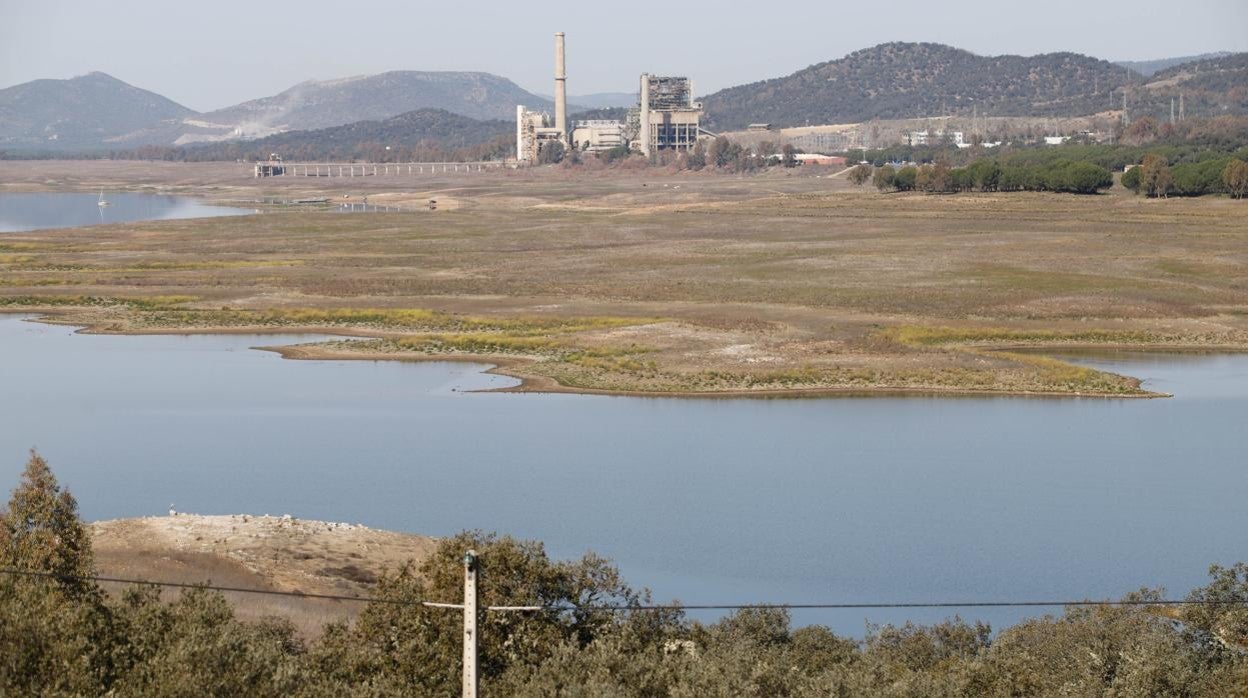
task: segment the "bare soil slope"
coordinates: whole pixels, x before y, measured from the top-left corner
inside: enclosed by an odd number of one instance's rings
[[[358,524],[300,520],[288,517],[237,515],[211,516],[180,514],[175,516],[139,518],[97,522],[91,525],[97,566],[100,576],[180,583],[210,583],[218,586],[364,597],[370,595],[374,583],[385,570],[394,570],[409,560],[418,563],[430,553],[436,543],[433,538],[368,528]],[[237,593],[228,594],[241,616],[252,618],[273,615],[289,616],[304,633],[315,634],[326,621],[353,617],[362,609],[363,603]],[[117,590],[123,585],[107,585]]]

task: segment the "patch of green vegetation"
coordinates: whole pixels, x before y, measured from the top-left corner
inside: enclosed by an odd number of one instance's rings
[[[963,328],[902,325],[879,330],[876,334],[878,338],[906,347],[931,349],[940,348],[1013,363],[1032,374],[1028,379],[1010,379],[999,374],[986,384],[1000,389],[1017,388],[1050,392],[1090,393],[1114,395],[1143,394],[1139,380],[1072,364],[1054,358],[1039,355],[988,349],[992,344],[1126,344],[1143,345],[1159,343],[1171,338],[1143,331],[1084,330],[1080,331],[1024,330],[1001,328]]]
[[[1139,380],[1068,363],[1054,358],[1036,355],[1013,352],[994,352],[994,356],[1003,358],[1038,369],[1045,383],[1051,386],[1054,391],[1105,394],[1137,394],[1142,393]]]
[[[399,338],[391,341],[397,346],[404,349],[433,353],[448,352],[459,352],[489,354],[546,354],[559,347],[558,343],[551,339],[539,337],[521,337],[496,333],[473,333],[471,334],[441,334]]]
[[[686,372],[664,371],[651,362],[620,363],[604,362],[546,363],[533,367],[535,371],[568,387],[599,390],[637,390],[661,393],[701,393],[834,390],[987,391],[1122,395],[1141,394],[1137,380],[1065,364],[1052,359],[1022,355],[1017,359],[1026,369],[1009,371],[955,367],[891,370],[865,367],[811,366],[752,372],[717,370]]]
[[[1075,331],[993,328],[962,328],[913,325],[901,325],[882,329],[877,334],[881,337],[909,347],[934,347],[957,344],[996,343],[1079,343],[1112,344],[1146,344],[1164,341],[1166,337],[1153,333],[1142,331],[1085,330]]]
[[[81,281],[72,279],[52,277],[36,278],[0,278],[0,287],[43,287],[80,285]]]
[[[73,295],[38,296],[22,295],[20,296],[0,296],[0,306],[9,307],[33,307],[68,306],[99,306],[113,303],[106,303],[109,299],[87,296]]]
[[[259,326],[365,326],[425,331],[502,333],[515,337],[574,333],[592,330],[608,329],[655,322],[656,318],[592,317],[552,318],[532,316],[507,317],[465,316],[439,311],[416,308],[344,308],[326,309],[304,308],[282,308],[259,310],[223,308],[219,310],[187,310],[164,319],[174,322],[220,326],[254,325]]]
[[[26,307],[58,307],[62,306],[79,307],[127,307],[132,309],[146,311],[167,310],[182,304],[199,300],[194,296],[177,296],[109,297],[74,295],[52,295],[44,296],[23,295],[19,296],[0,296],[0,306],[17,308]]]
[[[0,243],[0,253],[25,252],[39,250],[46,250],[51,246],[43,243],[23,242],[10,242],[8,243]]]
[[[171,309],[180,305],[197,301],[199,297],[186,295],[158,295],[116,299],[131,308],[143,311],[155,311]]]

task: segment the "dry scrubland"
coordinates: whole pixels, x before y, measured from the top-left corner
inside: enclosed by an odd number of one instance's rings
[[[1024,193],[945,196],[879,194],[806,169],[742,178],[722,175],[548,170],[429,177],[253,180],[243,164],[51,163],[0,163],[3,191],[121,190],[187,194],[227,202],[319,196],[411,206],[408,212],[352,216],[263,204],[266,213],[250,217],[123,224],[95,228],[0,235],[0,308],[51,310],[61,320],[111,332],[320,329],[366,338],[286,350],[287,356],[418,359],[444,355],[489,357],[531,389],[679,394],[763,394],[885,390],[1144,395],[1134,379],[1084,369],[1018,349],[1104,347],[1241,350],[1248,345],[1248,204],[1219,198],[1148,200],[1121,193],[1091,197]],[[438,198],[440,211],[419,208],[429,198]]]

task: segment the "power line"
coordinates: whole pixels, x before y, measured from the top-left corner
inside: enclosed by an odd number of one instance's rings
[[[87,581],[141,585],[188,589],[205,589],[226,592],[344,601],[406,605],[415,605],[427,603],[419,600],[389,599],[378,597],[365,597],[304,592],[272,590],[204,584],[147,580],[97,576],[81,576],[67,575],[44,571],[5,568],[0,570],[0,574],[55,579],[59,581]]]
[[[1072,606],[1128,607],[1135,606],[1231,606],[1248,605],[1248,600],[1220,601],[1202,600],[1054,600],[1050,601],[986,601],[950,602],[785,603],[728,604],[718,605],[673,604],[669,605],[599,605],[579,607],[575,606],[512,606],[488,607],[487,610],[592,610],[615,611],[684,610],[834,610],[881,609],[968,608],[1051,607]]]
[[[708,604],[600,604],[577,606],[564,604],[542,605],[499,605],[482,607],[485,611],[504,612],[627,611],[694,610],[853,610],[975,608],[1076,607],[1207,606],[1248,606],[1248,599],[1226,600],[1185,599],[1179,600],[1086,600],[1077,600],[909,602]],[[324,594],[295,591],[285,591],[178,582],[157,581],[99,576],[75,576],[43,571],[3,568],[0,574],[72,581],[89,581],[190,589],[204,589],[217,591],[352,602],[404,605],[418,605],[435,608],[463,609],[461,604],[405,599]]]

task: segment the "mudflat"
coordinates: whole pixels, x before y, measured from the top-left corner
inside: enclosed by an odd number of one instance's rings
[[[1237,351],[1248,348],[1248,203],[1221,198],[1147,200],[1120,189],[1098,196],[1015,193],[939,195],[879,193],[813,167],[751,175],[546,168],[417,176],[255,178],[243,163],[0,162],[0,191],[142,191],[189,195],[223,203],[254,203],[266,212],[253,216],[124,224],[0,235],[0,310],[35,310],[103,332],[323,331],[357,338],[285,351],[291,358],[480,358],[525,381],[521,389],[668,395],[773,395],[895,391],[1148,396],[1135,379],[1079,367],[1029,350],[1095,347]],[[313,207],[272,202],[314,198],[359,203],[365,198],[401,212],[341,215]]]

